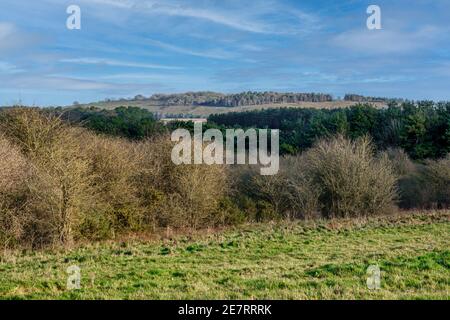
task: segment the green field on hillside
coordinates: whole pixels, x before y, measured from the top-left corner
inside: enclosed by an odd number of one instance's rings
[[[346,220],[287,222],[243,226],[224,231],[206,232],[147,241],[121,241],[85,245],[67,252],[59,251],[27,251],[3,252],[0,257],[0,298],[7,299],[214,299],[449,299],[450,292],[450,211],[442,212],[406,213],[393,217],[379,217],[366,220]],[[70,290],[66,288],[67,276],[66,269],[72,265],[78,265],[81,269],[81,290]],[[372,291],[367,288],[367,268],[371,265],[377,265],[381,270],[381,289]]]

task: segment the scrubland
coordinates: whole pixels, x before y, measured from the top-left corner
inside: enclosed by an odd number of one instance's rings
[[[449,298],[449,249],[450,157],[414,163],[401,149],[376,150],[368,135],[353,139],[338,135],[318,140],[312,148],[300,154],[281,158],[280,174],[273,176],[260,176],[258,168],[248,166],[198,165],[175,166],[170,159],[172,144],[165,134],[138,141],[98,134],[81,127],[68,124],[55,115],[28,108],[16,108],[0,112],[0,298],[80,298],[84,299],[123,298],[289,299],[354,298]],[[82,270],[82,289],[73,291],[66,289],[66,267],[77,264]],[[369,265],[378,265],[382,271],[382,288],[371,292],[366,285],[366,270]]]

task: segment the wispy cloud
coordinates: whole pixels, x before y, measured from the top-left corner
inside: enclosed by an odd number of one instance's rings
[[[271,1],[259,1],[246,3],[247,10],[242,10],[242,3],[236,6],[227,6],[227,9],[221,8],[215,2],[167,1],[141,0],[80,0],[93,5],[107,5],[114,8],[121,9],[129,9],[142,14],[146,14],[154,16],[159,16],[180,17],[201,20],[241,31],[264,34],[302,34],[311,30],[317,30],[319,25],[317,17],[310,13]],[[235,2],[231,2],[227,4],[232,4]]]
[[[118,67],[142,68],[149,69],[157,69],[174,70],[178,70],[182,68],[175,66],[169,66],[157,64],[140,63],[124,61],[114,60],[115,59],[93,58],[87,57],[85,58],[61,59],[60,62],[65,63],[77,64],[94,65],[100,65]]]
[[[440,35],[442,35],[442,30],[433,26],[424,26],[415,31],[404,31],[388,29],[371,31],[367,29],[361,29],[344,32],[336,36],[332,41],[332,43],[341,47],[355,51],[380,54],[407,53],[418,49],[425,48],[437,40]]]
[[[167,50],[183,54],[195,56],[202,57],[217,59],[230,59],[236,56],[234,54],[221,49],[207,50],[202,51],[194,50],[177,46],[152,39],[148,39],[148,43],[154,46]]]
[[[0,61],[0,73],[7,74],[13,74],[23,72],[25,71],[12,64],[8,62],[2,61]]]
[[[15,28],[13,24],[2,22],[4,23],[0,23],[0,41],[3,42],[8,37],[12,35],[15,30]]]
[[[14,49],[20,48],[27,45],[30,45],[35,42],[36,39],[29,35],[22,33],[14,24],[0,21],[0,54],[8,51]]]
[[[47,76],[29,75],[23,74],[21,75],[9,77],[6,85],[5,86],[6,88],[23,89],[41,89],[64,90],[102,90],[106,89],[111,88],[111,84],[94,81],[87,80],[83,80],[67,77],[55,77]]]
[[[127,92],[146,89],[150,87],[157,88],[161,88],[165,86],[157,83],[147,83],[143,84],[139,83],[120,83],[94,80],[86,78],[79,78],[61,75],[47,75],[45,76],[29,74],[19,74],[17,75],[8,76],[7,81],[0,76],[0,81],[5,81],[5,85],[1,89],[6,89],[10,88],[16,90],[48,90],[52,91],[56,90],[61,91],[67,91],[71,92],[84,91],[99,92],[117,94],[124,94]]]
[[[108,5],[111,6],[121,8],[128,8],[128,9],[132,8],[136,5],[134,0],[87,0],[92,4]]]
[[[153,3],[147,7],[155,14],[164,14],[166,15],[183,17],[194,18],[206,20],[214,23],[219,24],[239,30],[257,33],[276,33],[271,28],[260,22],[243,18],[241,15],[231,14],[228,12],[220,12],[216,10],[195,8],[179,5],[170,5],[157,3]]]

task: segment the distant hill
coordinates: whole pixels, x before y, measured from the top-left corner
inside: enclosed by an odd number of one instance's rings
[[[227,94],[205,91],[199,92],[191,92],[176,94],[156,94],[149,97],[138,95],[131,99],[106,99],[102,101],[85,104],[74,104],[74,106],[81,107],[95,107],[103,109],[114,109],[121,106],[133,106],[146,109],[162,117],[178,117],[182,115],[197,117],[204,117],[212,114],[266,109],[280,107],[309,108],[322,108],[326,109],[348,107],[353,105],[359,101],[355,100],[334,100],[331,94],[313,93],[289,93],[267,92],[247,92],[232,94]],[[386,105],[385,101],[377,101],[372,104],[378,107]],[[370,102],[368,98],[364,102]]]

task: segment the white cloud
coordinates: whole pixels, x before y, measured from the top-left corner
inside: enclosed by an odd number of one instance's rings
[[[13,25],[9,23],[0,22],[0,41],[2,41],[2,42],[14,33],[15,29],[14,25]]]
[[[132,81],[141,80],[150,80],[154,81],[156,80],[160,81],[165,80],[163,81],[178,79],[179,75],[157,74],[152,74],[144,73],[146,74],[138,73],[121,73],[119,74],[115,74],[98,76],[99,79],[110,80],[134,80]]]
[[[41,37],[40,37],[35,34],[25,33],[18,29],[15,24],[0,21],[0,55],[9,52],[26,47],[28,49],[33,46],[37,43],[41,41]]]
[[[413,50],[415,50],[428,47],[431,43],[435,42],[443,31],[433,26],[425,26],[415,31],[411,31],[407,32],[383,29],[384,30],[370,30],[366,29],[360,30],[354,30],[342,33],[332,39],[332,43],[338,46],[355,51],[361,51],[367,53],[383,54],[404,53],[409,53]]]
[[[0,52],[4,51],[8,49],[15,47],[20,39],[18,32],[16,28],[13,24],[8,23],[0,22]]]
[[[12,64],[8,62],[2,61],[0,61],[0,72],[4,74],[13,74],[23,72],[23,70]]]
[[[60,62],[65,63],[81,64],[92,65],[103,65],[117,67],[143,68],[146,69],[158,69],[173,70],[177,70],[181,69],[180,67],[155,64],[141,63],[122,61],[112,59],[94,58],[90,58],[88,57],[86,58],[60,59]]]
[[[89,2],[93,4],[108,5],[115,7],[122,8],[131,8],[135,6],[135,2],[132,0],[89,0]]]

